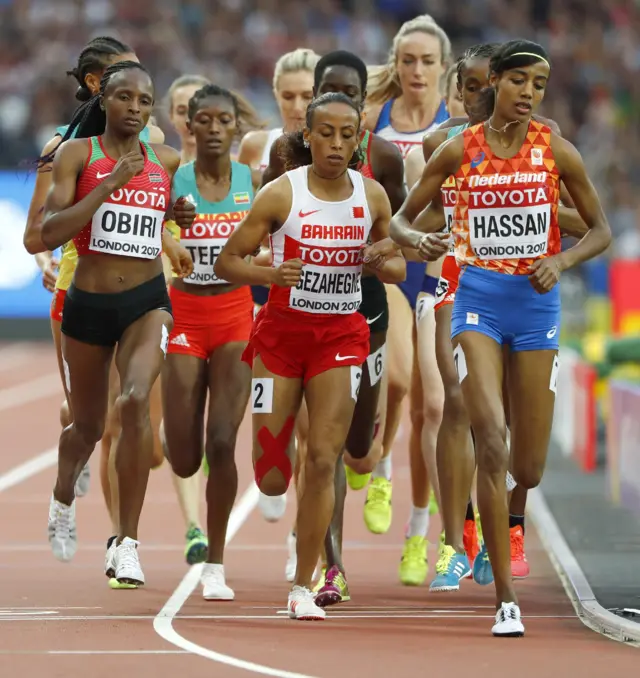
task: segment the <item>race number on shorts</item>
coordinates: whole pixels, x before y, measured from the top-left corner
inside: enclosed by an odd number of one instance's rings
[[[160,327],[162,327],[162,333],[160,347],[166,357],[167,350],[169,338],[169,332],[164,324]]]
[[[459,343],[454,349],[453,354],[454,362],[458,378],[460,384],[467,375],[467,367],[465,355],[461,345]]]
[[[357,402],[358,397],[362,378],[362,368],[356,365],[352,365],[350,374],[351,378],[351,397]]]
[[[557,386],[559,367],[559,359],[557,355],[554,358],[550,379],[549,388],[555,395],[557,392]]]
[[[434,297],[430,295],[426,295],[419,298],[416,305],[416,322],[419,324],[429,311],[433,309],[436,301]]]
[[[367,367],[368,367],[370,386],[375,386],[382,377],[386,360],[386,344],[383,344],[379,349],[367,357]]]
[[[251,399],[252,407],[252,414],[260,413],[267,414],[271,414],[273,406],[273,398],[274,382],[273,378],[252,378],[252,385]]]

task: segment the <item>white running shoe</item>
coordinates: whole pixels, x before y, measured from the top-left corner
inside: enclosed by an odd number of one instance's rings
[[[285,570],[285,577],[288,582],[293,582],[295,578],[297,566],[296,537],[291,531],[287,537],[287,545],[288,555]]]
[[[521,621],[521,613],[518,605],[512,602],[507,603],[503,602],[495,617],[495,623],[492,629],[492,635],[502,637],[519,637],[523,636],[525,631],[524,626]]]
[[[220,564],[205,563],[203,569],[201,577],[201,583],[203,587],[203,598],[206,600],[211,600],[230,601],[235,599],[235,592],[226,584],[224,570],[224,566]]]
[[[307,621],[311,621],[324,620],[326,615],[325,610],[315,604],[315,595],[307,588],[298,586],[294,586],[289,593],[288,600],[288,616],[292,619]]]
[[[280,520],[285,513],[287,502],[287,497],[286,493],[282,495],[274,496],[269,496],[260,492],[258,504],[261,512],[264,518],[267,522],[276,522]]]
[[[114,578],[120,583],[133,584],[137,586],[142,586],[145,582],[144,574],[141,568],[137,548],[140,542],[126,536],[115,549],[113,561],[115,568],[115,573]]]
[[[77,539],[75,505],[75,499],[69,507],[57,501],[51,494],[48,522],[48,537],[54,557],[60,561],[67,562],[71,560],[77,551]]]
[[[87,463],[83,468],[76,482],[75,487],[75,496],[78,498],[85,496],[89,491],[91,475],[89,463]]]

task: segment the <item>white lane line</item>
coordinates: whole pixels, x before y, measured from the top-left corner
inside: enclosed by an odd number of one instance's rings
[[[198,645],[188,640],[175,631],[172,622],[186,601],[199,585],[200,577],[203,565],[193,565],[154,620],[154,628],[157,633],[168,642],[182,649],[218,663],[258,674],[270,676],[277,678],[313,678],[312,676],[286,671],[247,661],[228,655],[220,653]],[[259,498],[259,491],[253,480],[250,485],[232,511],[227,532],[226,543],[230,542],[248,518],[256,506]]]
[[[529,491],[527,499],[527,510],[534,524],[536,531],[567,594],[572,603],[577,615],[586,626],[600,634],[618,641],[633,644],[640,644],[640,625],[606,610],[597,600],[583,571],[561,532],[558,525],[549,508],[540,489],[536,488]]]
[[[0,372],[16,370],[29,363],[34,359],[33,345],[18,343],[0,349]]]
[[[23,482],[33,476],[53,466],[57,463],[58,453],[58,448],[56,447],[48,450],[15,467],[9,471],[0,475],[0,493],[9,489]]]
[[[5,411],[28,404],[32,402],[59,394],[61,398],[65,398],[60,376],[57,372],[41,376],[18,385],[0,390],[0,412]]]

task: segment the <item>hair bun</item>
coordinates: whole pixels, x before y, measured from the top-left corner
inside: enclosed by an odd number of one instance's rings
[[[90,91],[86,86],[81,86],[76,90],[75,97],[79,102],[85,102],[91,99],[93,95]]]

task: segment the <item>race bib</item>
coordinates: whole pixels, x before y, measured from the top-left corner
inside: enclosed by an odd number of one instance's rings
[[[92,219],[89,249],[94,252],[147,259],[155,259],[160,255],[161,251],[162,226],[165,213],[152,208],[140,207],[133,207],[105,202],[98,208]]]
[[[546,254],[549,237],[551,207],[548,203],[524,208],[514,207],[476,210],[469,208],[468,219],[471,246],[475,255],[482,260],[512,259],[536,257]]]
[[[247,212],[235,212],[224,214],[199,214],[191,228],[182,232],[181,243],[189,251],[194,263],[194,269],[190,276],[183,278],[185,282],[197,285],[229,284],[214,273],[214,265],[227,241]]]
[[[300,245],[300,257],[304,263],[299,284],[290,291],[289,304],[291,308],[311,313],[350,314],[357,311],[361,303],[361,263],[362,251],[360,247],[343,248]]]

